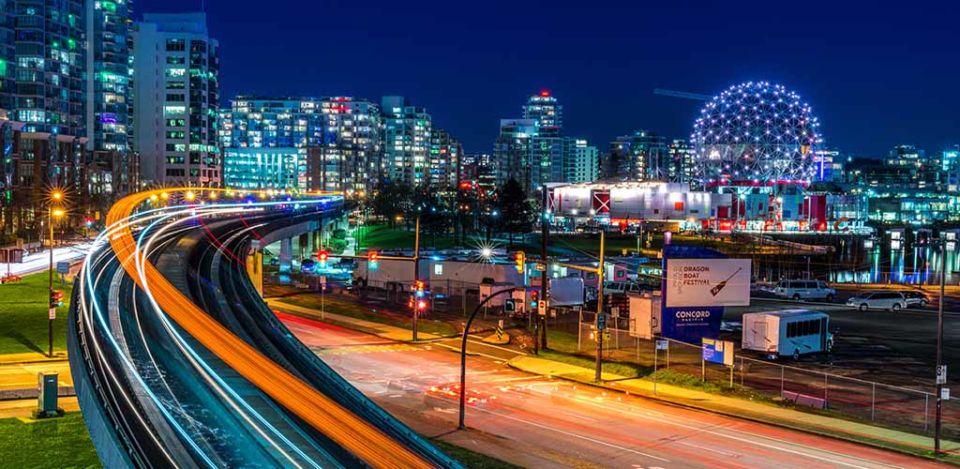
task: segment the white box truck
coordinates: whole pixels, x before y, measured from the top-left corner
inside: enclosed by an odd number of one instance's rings
[[[745,313],[742,318],[742,348],[766,353],[773,356],[791,356],[796,358],[804,354],[829,352],[832,346],[832,335],[829,331],[829,315],[823,312],[799,309],[768,312]]]

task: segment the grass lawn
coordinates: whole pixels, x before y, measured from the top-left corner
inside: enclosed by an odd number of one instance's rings
[[[407,230],[400,226],[392,228],[387,225],[369,225],[360,227],[354,236],[359,237],[361,250],[370,248],[381,249],[413,249],[415,242],[415,234],[412,229]],[[453,236],[447,235],[436,236],[422,233],[421,240],[421,247],[425,249],[431,248],[438,249],[444,249],[457,247]]]
[[[388,314],[372,311],[367,307],[327,295],[323,301],[324,311],[363,320],[412,330],[412,318],[393,314]],[[456,329],[447,323],[426,318],[421,318],[418,324],[419,331],[446,336],[453,336],[458,335]],[[321,308],[321,297],[317,292],[286,297],[278,298],[282,302],[313,309],[319,312]]]
[[[448,455],[456,459],[462,463],[467,467],[473,469],[519,469],[520,467],[464,448],[442,441],[434,439],[432,442]]]
[[[82,468],[101,467],[80,412],[71,412],[60,418],[24,422],[18,419],[0,419],[0,454],[3,458],[0,466],[5,467],[30,468]]]
[[[46,271],[25,276],[20,283],[0,284],[0,354],[36,352],[46,354],[48,345],[48,275]],[[58,309],[57,318],[54,322],[54,351],[62,351],[66,350],[66,336],[67,312],[73,284],[69,282],[64,286],[60,286],[59,275],[55,275],[54,288],[64,291],[64,306]]]

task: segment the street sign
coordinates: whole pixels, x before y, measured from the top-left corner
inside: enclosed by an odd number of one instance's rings
[[[55,320],[56,318],[56,308],[49,308],[49,320]]]
[[[939,365],[936,370],[936,384],[946,384],[947,376],[947,365]]]
[[[607,317],[606,313],[601,313],[597,318],[597,328],[602,331],[606,329]]]
[[[669,346],[669,341],[665,340],[656,340],[656,349],[659,350],[667,350]]]
[[[539,300],[538,303],[538,311],[539,315],[544,316],[546,315],[547,311],[547,301],[545,300]]]
[[[70,263],[65,261],[61,261],[56,263],[56,272],[61,274],[65,274],[69,273],[70,267]]]
[[[941,388],[941,397],[940,395],[941,400],[945,401],[950,400],[950,389],[948,388]]]
[[[615,306],[611,308],[611,316],[615,318],[618,318],[620,315],[620,308],[617,306]]]
[[[712,339],[702,338],[702,356],[704,361],[708,362],[721,364],[729,366],[733,366],[733,357],[734,347],[733,342],[727,341],[723,341]]]
[[[546,265],[542,263],[536,263],[535,266],[535,270],[542,272],[545,272],[546,270]]]

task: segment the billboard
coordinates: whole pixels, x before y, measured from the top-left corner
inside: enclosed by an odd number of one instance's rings
[[[662,336],[694,344],[699,343],[703,337],[716,338],[718,334],[724,311],[724,307],[713,307],[693,306],[691,307],[664,307],[662,313],[661,332]]]
[[[700,307],[749,306],[750,297],[751,259],[675,259],[667,259],[666,265],[665,292],[666,308]]]

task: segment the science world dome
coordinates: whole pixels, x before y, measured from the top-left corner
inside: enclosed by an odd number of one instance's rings
[[[818,119],[813,115],[811,107],[796,93],[780,85],[762,81],[744,83],[732,86],[710,100],[703,108],[694,125],[691,140],[696,156],[693,172],[694,180],[705,188],[724,186],[752,187],[780,183],[809,183],[815,172],[813,156],[822,143]]]

